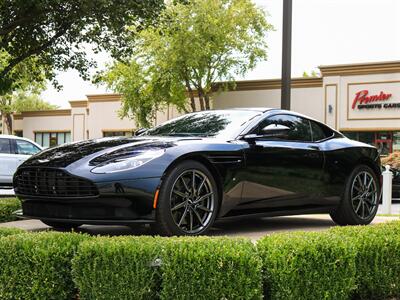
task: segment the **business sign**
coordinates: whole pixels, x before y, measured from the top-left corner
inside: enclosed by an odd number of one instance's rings
[[[347,116],[349,120],[364,119],[400,119],[400,81],[391,81],[389,82],[352,83],[348,83],[347,94],[347,106],[348,104]]]

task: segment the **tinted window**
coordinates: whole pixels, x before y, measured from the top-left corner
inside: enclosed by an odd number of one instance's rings
[[[329,129],[329,128],[318,123],[310,120],[312,132],[313,141],[319,141],[327,138],[332,136],[333,134],[332,130]]]
[[[0,153],[3,153],[10,154],[11,152],[10,142],[9,139],[0,138]]]
[[[267,118],[261,122],[258,128],[258,134],[261,134],[261,130],[265,127],[272,124],[284,125],[290,128],[290,130],[287,135],[283,139],[293,141],[310,141],[312,140],[311,136],[311,132],[309,120],[300,117],[289,115],[276,115]]]
[[[32,155],[37,153],[41,150],[40,149],[31,143],[27,141],[21,140],[16,140],[17,152],[19,154],[28,155]]]
[[[222,110],[220,111],[206,111],[187,114],[178,118],[171,120],[145,132],[144,135],[159,136],[209,136],[213,137],[217,136],[226,137],[234,137],[234,134],[246,123],[251,119],[260,114],[259,112],[242,110]]]

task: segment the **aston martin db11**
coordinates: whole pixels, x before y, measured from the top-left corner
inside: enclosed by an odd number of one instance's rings
[[[48,149],[30,158],[19,167],[14,177],[15,192],[22,201],[21,217],[38,219],[51,226],[61,228],[77,227],[83,224],[116,224],[133,225],[139,223],[150,223],[161,235],[198,235],[206,232],[216,219],[277,216],[316,213],[329,213],[334,221],[339,225],[371,223],[376,213],[381,189],[379,152],[372,146],[348,139],[340,133],[313,119],[297,113],[277,109],[244,108],[240,109],[205,111],[187,114],[150,129],[134,137],[104,138],[71,143]]]

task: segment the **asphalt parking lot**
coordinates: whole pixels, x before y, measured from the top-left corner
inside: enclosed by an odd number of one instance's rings
[[[302,231],[316,231],[325,230],[331,227],[336,226],[328,215],[308,215],[281,217],[225,221],[218,221],[208,233],[209,236],[220,236],[247,237],[253,240],[256,240],[266,235],[277,232]],[[94,235],[107,235],[111,236],[130,235],[151,235],[152,233],[148,226],[139,226],[132,228],[125,226],[96,226],[84,225],[77,231]],[[36,220],[24,220],[0,224],[0,227],[16,227],[30,231],[39,231],[48,230],[51,228]],[[380,223],[399,219],[399,217],[389,217],[377,216],[373,223]]]

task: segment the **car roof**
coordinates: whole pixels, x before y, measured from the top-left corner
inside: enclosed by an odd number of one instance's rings
[[[40,148],[42,149],[44,148],[35,142],[27,138],[21,137],[20,137],[13,135],[0,134],[0,138],[4,138],[18,140],[22,140],[27,141],[34,144]]]
[[[275,110],[274,108],[260,107],[243,107],[238,108],[231,108],[231,111],[232,110],[236,110],[251,111],[262,112],[266,112],[270,110]],[[226,109],[226,110],[230,110],[230,109]]]

